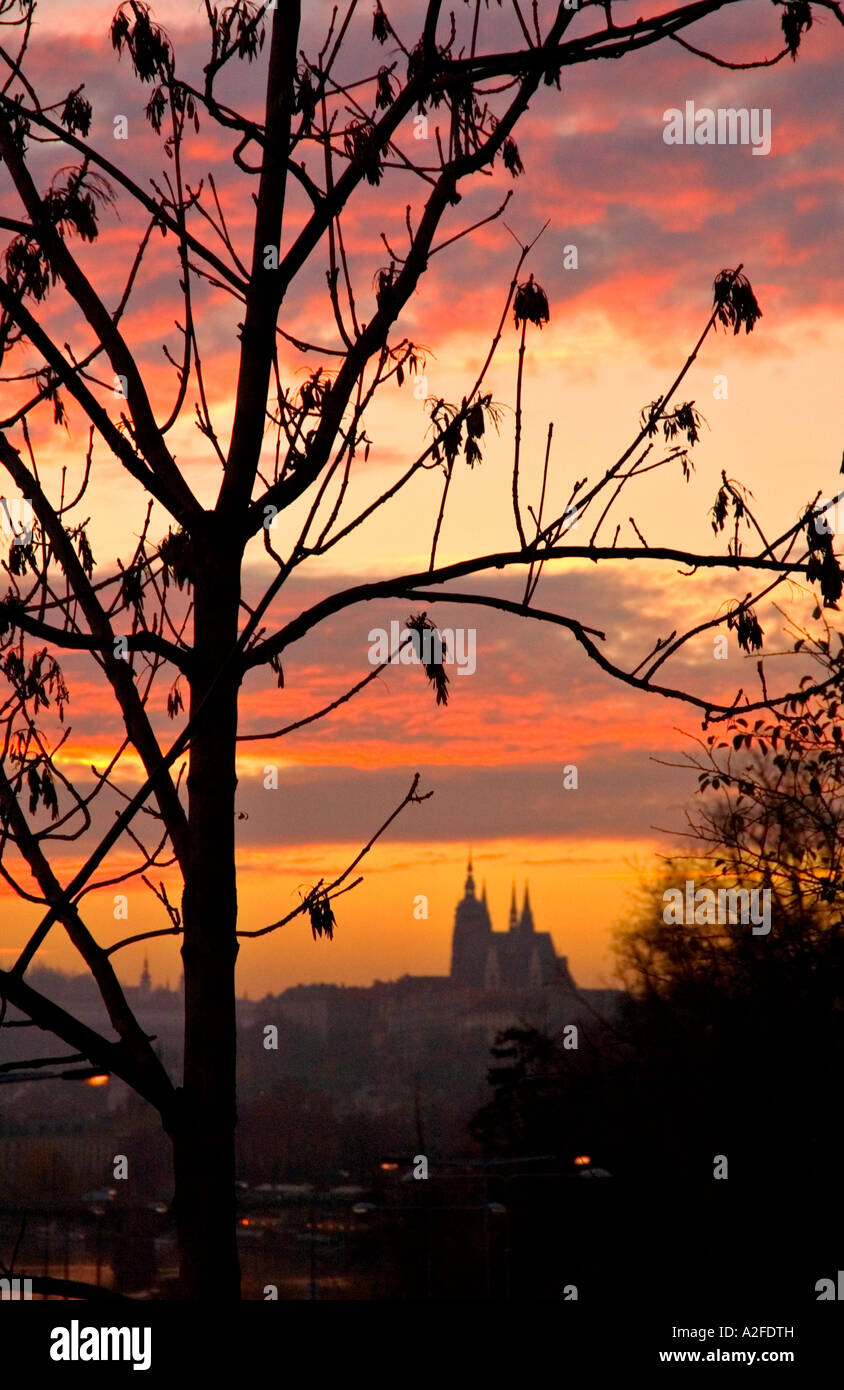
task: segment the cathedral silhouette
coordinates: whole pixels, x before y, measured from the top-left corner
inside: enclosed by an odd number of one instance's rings
[[[453,934],[450,979],[458,987],[488,990],[509,989],[528,989],[557,984],[573,990],[576,986],[568,970],[567,957],[557,957],[550,932],[536,931],[526,883],[521,915],[517,909],[515,882],[512,891],[508,930],[500,932],[493,931],[484,884],[480,900],[476,895],[471,855],[468,862],[463,898],[457,904]]]
[[[376,980],[370,987],[317,984],[291,986],[280,995],[240,1007],[244,1022],[250,1009],[257,1009],[256,1020],[272,1019],[273,1012],[302,1028],[315,1032],[342,1052],[349,1037],[368,1037],[373,1056],[380,1056],[380,1073],[386,1076],[383,1049],[393,1058],[412,1064],[443,1048],[456,1047],[470,1079],[483,1067],[488,1049],[498,1033],[513,1026],[533,1026],[553,1035],[570,1022],[594,1033],[615,1011],[622,995],[614,988],[580,988],[570,974],[567,957],[558,955],[550,932],[536,930],[527,884],[519,911],[514,884],[507,930],[494,931],[484,885],[478,897],[470,853],[463,893],[455,909],[449,974],[436,975],[404,975],[392,981]]]

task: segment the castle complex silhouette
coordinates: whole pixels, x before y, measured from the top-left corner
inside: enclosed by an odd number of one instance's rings
[[[566,956],[558,956],[550,932],[536,930],[527,884],[519,912],[514,884],[507,931],[493,929],[484,885],[478,898],[470,856],[462,895],[455,908],[449,975],[405,975],[393,981],[376,981],[370,986],[302,983],[258,1000],[237,1000],[238,1026],[250,1032],[281,1020],[315,1039],[333,1039],[339,1048],[359,1047],[363,1038],[376,1051],[386,1045],[410,1058],[426,1047],[443,1045],[447,1037],[462,1047],[488,1046],[498,1032],[525,1021],[551,1034],[572,1022],[593,1028],[611,1017],[622,996],[614,989],[580,989],[571,975]],[[126,987],[126,996],[169,1064],[177,1065],[181,1056],[184,998],[182,982],[176,990],[152,986],[146,959],[139,985]],[[71,1008],[81,1020],[100,1027],[102,1007],[90,976],[65,977],[46,970],[43,983],[58,1001]]]
[[[255,1008],[262,1017],[270,1004],[288,1021],[326,1037],[360,1028],[372,1038],[400,1046],[410,1054],[424,1042],[446,1034],[489,1044],[497,1033],[521,1021],[553,1033],[569,1023],[607,1019],[617,1008],[622,993],[613,989],[579,989],[569,970],[566,956],[557,955],[550,932],[536,930],[527,885],[519,913],[514,886],[507,931],[493,930],[484,886],[478,899],[471,856],[467,866],[463,897],[456,904],[449,975],[405,976],[390,982],[377,981],[368,987],[319,984],[295,986],[271,1000],[256,1001]]]
[[[521,915],[517,909],[515,883],[512,891],[508,932],[493,932],[484,884],[481,899],[476,898],[471,856],[468,863],[463,898],[457,905],[453,937],[450,979],[455,986],[487,990],[508,989],[532,989],[556,983],[570,989],[576,988],[568,970],[566,957],[557,957],[550,932],[536,932],[529,897],[529,889],[526,884]]]

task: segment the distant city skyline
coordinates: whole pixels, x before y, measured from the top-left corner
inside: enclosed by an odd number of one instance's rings
[[[407,863],[407,846],[396,846],[396,864],[390,864],[390,850],[375,851],[370,893],[350,893],[337,904],[338,928],[333,942],[313,941],[307,923],[294,924],[272,937],[260,955],[242,945],[238,966],[238,995],[253,999],[300,984],[329,983],[364,986],[409,975],[448,975],[455,907],[462,896],[466,870],[466,848],[439,847],[450,856],[442,862],[427,863],[424,872]],[[550,932],[558,955],[566,956],[575,979],[582,987],[599,988],[614,985],[608,926],[628,912],[632,890],[640,875],[634,864],[612,859],[613,846],[598,842],[590,846],[591,855],[573,856],[570,844],[550,842],[543,847],[534,845],[515,866],[520,906],[525,882],[530,883],[530,898],[537,929]],[[484,878],[493,930],[507,930],[514,867],[501,859],[502,847],[494,844],[488,854],[473,848],[473,864],[480,894]],[[182,968],[178,942],[164,938],[125,951],[127,979],[139,984],[146,955],[154,989],[169,979],[175,991]],[[639,854],[642,874],[653,867],[649,841],[629,843],[630,855]],[[62,953],[63,965],[56,950],[42,961],[56,968],[78,970],[72,951]],[[429,919],[413,919],[414,899],[428,885]],[[372,964],[369,956],[376,931],[380,945],[378,962]],[[379,904],[377,925],[368,915],[373,897]],[[339,864],[335,846],[325,848],[334,857],[323,862]],[[246,874],[247,907],[251,885]]]

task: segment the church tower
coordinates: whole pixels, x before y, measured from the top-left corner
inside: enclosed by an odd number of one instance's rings
[[[519,924],[520,932],[533,935],[535,928],[529,896],[529,888],[526,882],[522,912]]]
[[[468,861],[463,899],[457,905],[452,943],[451,980],[455,985],[479,987],[482,983],[492,930],[486,902],[476,897],[471,856]]]
[[[147,994],[151,993],[151,979],[148,967],[148,958],[145,956],[143,971],[140,979],[139,988],[142,993]]]
[[[514,879],[512,884],[511,899],[508,927],[510,931],[515,931],[518,926],[518,912],[516,900],[516,888]]]

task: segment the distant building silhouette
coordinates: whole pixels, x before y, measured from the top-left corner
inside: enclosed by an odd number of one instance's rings
[[[340,1054],[355,1051],[366,1038],[363,1051],[382,1058],[378,1088],[386,1085],[383,1056],[402,1057],[414,1065],[432,1049],[456,1048],[470,1072],[469,1052],[483,1059],[497,1033],[522,1021],[554,1035],[571,1022],[595,1032],[614,1014],[623,995],[616,989],[579,989],[569,970],[566,957],[557,955],[550,932],[536,930],[527,885],[519,912],[514,884],[507,931],[493,931],[485,888],[478,899],[470,856],[463,896],[456,904],[449,975],[405,976],[391,982],[377,981],[370,987],[345,987],[329,984],[299,985],[251,1006],[241,1001],[238,1016],[271,1020],[273,1002],[280,1017],[334,1045]]]
[[[400,1062],[409,1075],[421,1066],[430,1074],[435,1055],[442,1059],[453,1088],[455,1077],[448,1069],[457,1057],[467,1079],[484,1070],[490,1044],[502,1029],[527,1023],[553,1035],[572,1022],[594,1035],[615,1012],[623,995],[615,989],[581,989],[571,976],[566,956],[558,956],[550,932],[537,930],[526,884],[520,910],[513,884],[507,931],[494,931],[484,885],[479,899],[470,857],[462,896],[456,905],[449,974],[424,976],[408,975],[366,987],[329,984],[297,985],[259,1000],[237,999],[238,1027],[251,1031],[282,1019],[304,1039],[319,1039],[327,1057],[342,1059],[343,1087],[367,1081],[381,1095],[406,1090],[406,1077],[389,1073]],[[166,1061],[179,1075],[184,1029],[184,976],[176,989],[153,987],[146,957],[139,984],[125,987],[127,1000]],[[109,1022],[92,976],[67,976],[42,968],[32,973],[34,983],[91,1027],[106,1029]],[[15,1029],[5,1043],[6,1049],[29,1049],[19,1055],[48,1055],[49,1040],[17,1037]],[[108,1102],[116,1106],[127,1088],[113,1077]],[[264,1051],[255,1074],[263,1076]]]
[[[476,896],[471,857],[468,863],[463,899],[457,904],[453,936],[450,978],[455,986],[488,990],[511,989],[532,989],[556,983],[570,989],[575,988],[565,957],[557,957],[550,932],[536,932],[529,896],[529,889],[526,884],[521,915],[517,911],[515,883],[512,892],[508,932],[493,932],[484,887],[480,901]]]

